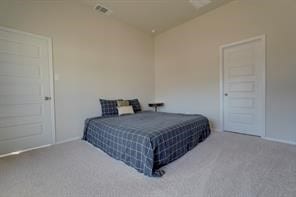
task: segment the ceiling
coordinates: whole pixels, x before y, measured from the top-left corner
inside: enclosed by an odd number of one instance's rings
[[[112,11],[111,15],[108,17],[113,17],[125,22],[138,28],[144,31],[156,34],[164,31],[170,28],[196,17],[201,15],[233,0],[81,0],[86,4],[94,8],[98,4],[102,5]]]

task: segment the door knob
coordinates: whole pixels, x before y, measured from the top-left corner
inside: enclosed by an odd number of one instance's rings
[[[228,93],[223,94],[226,96],[228,96]]]
[[[47,100],[51,100],[51,97],[47,96],[46,97],[45,95],[44,100],[49,101]]]

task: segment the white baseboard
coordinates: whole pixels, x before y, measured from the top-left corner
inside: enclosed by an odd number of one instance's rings
[[[43,145],[38,147],[30,148],[22,150],[9,153],[1,155],[0,154],[0,158],[9,156],[14,155],[15,155],[25,152],[37,149],[48,147],[52,145],[53,144],[46,144],[48,145]],[[61,141],[56,142],[55,144],[60,144],[69,142],[81,139],[82,138],[81,136],[77,136],[77,137],[72,138]]]
[[[223,131],[217,128],[211,128],[211,131],[216,132],[221,132]]]
[[[54,144],[61,144],[73,141],[82,139],[82,137],[81,136],[77,136],[77,137],[70,138],[65,140],[59,141],[58,141]]]
[[[296,145],[296,142],[292,141],[290,141],[278,139],[267,137],[261,137],[262,139],[270,141],[278,142],[292,145]],[[216,128],[212,128],[210,129],[214,132],[224,132],[221,130]]]
[[[283,143],[292,145],[296,145],[296,142],[283,140],[273,138],[267,137],[260,137],[263,139],[271,141]]]
[[[9,153],[0,155],[0,158],[14,155],[17,155],[21,153],[37,149],[48,147],[52,145],[53,144],[46,144],[48,145],[43,145],[38,147],[30,148],[22,150]]]

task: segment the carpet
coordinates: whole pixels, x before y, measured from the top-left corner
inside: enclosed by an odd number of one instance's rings
[[[282,196],[289,197],[296,197],[296,146],[268,141],[255,137],[223,132],[213,134],[206,140],[178,160],[164,167],[166,174],[160,178],[147,177],[119,161],[115,160],[86,142],[80,140],[31,151],[0,159],[0,197],[6,197],[118,197],[226,197],[253,197],[257,196],[276,197]]]

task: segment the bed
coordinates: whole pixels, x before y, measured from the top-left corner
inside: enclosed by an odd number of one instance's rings
[[[85,127],[83,139],[99,148],[115,159],[120,160],[147,176],[156,177],[161,177],[165,172],[160,168],[163,166],[179,158],[196,146],[199,143],[206,139],[211,133],[208,119],[201,115],[192,115],[178,114],[159,112],[140,112],[135,114],[122,116],[96,117],[85,120]]]

